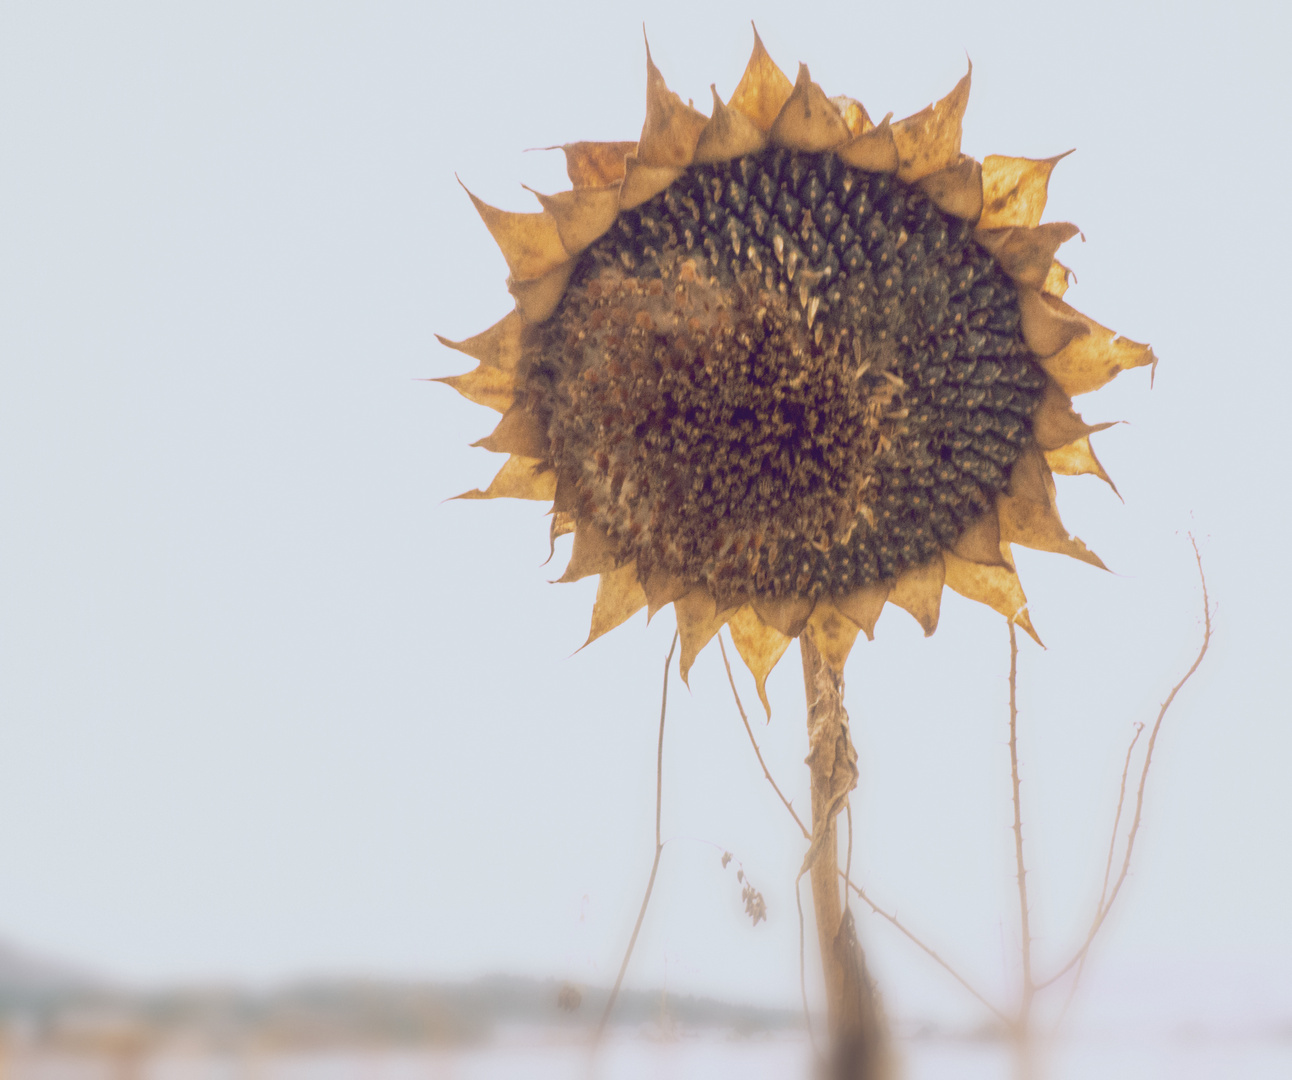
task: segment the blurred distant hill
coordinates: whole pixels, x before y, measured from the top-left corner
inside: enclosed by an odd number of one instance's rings
[[[66,1049],[116,1053],[174,1042],[230,1048],[255,1044],[283,1049],[363,1045],[419,1045],[467,1043],[488,1039],[500,1027],[527,1026],[569,1030],[572,1035],[598,1020],[609,992],[600,988],[577,988],[557,981],[498,975],[457,982],[413,981],[364,978],[312,978],[262,990],[215,984],[146,989],[130,988],[69,964],[43,958],[0,941],[0,1020],[20,1027],[29,1042]],[[625,989],[615,1008],[616,1024],[718,1029],[747,1034],[799,1026],[798,1012],[732,1004],[704,998]]]

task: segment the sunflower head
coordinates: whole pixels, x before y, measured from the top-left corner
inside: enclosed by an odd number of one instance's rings
[[[1150,347],[1117,336],[1064,303],[1069,274],[1054,254],[1078,229],[1069,223],[1041,223],[1049,177],[1058,160],[987,156],[981,163],[959,152],[970,73],[944,99],[903,120],[874,122],[859,101],[827,97],[802,64],[792,84],[755,38],[753,54],[735,93],[704,116],[669,90],[647,51],[647,115],[638,141],[565,145],[571,191],[539,196],[539,213],[509,213],[471,198],[508,262],[515,311],[474,339],[443,343],[480,361],[473,372],[440,380],[504,415],[495,431],[476,445],[510,455],[490,486],[462,498],[522,497],[552,502],[551,539],[573,532],[572,555],[563,582],[600,574],[589,642],[641,610],[675,605],[684,672],[724,624],[755,678],[766,708],[765,679],[794,637],[808,633],[829,665],[839,672],[859,632],[870,637],[886,602],[905,609],[933,634],[944,586],[996,609],[1036,638],[1010,552],[1013,543],[1103,564],[1063,526],[1057,513],[1053,473],[1107,476],[1090,447],[1091,426],[1073,411],[1071,397],[1100,387],[1124,369],[1156,362]]]

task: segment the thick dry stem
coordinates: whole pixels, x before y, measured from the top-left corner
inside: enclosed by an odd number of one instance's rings
[[[858,771],[840,684],[806,634],[800,637],[805,682],[811,780],[812,837],[803,868],[810,876],[821,956],[825,976],[828,1024],[830,1036],[829,1075],[832,1080],[885,1080],[889,1074],[889,1046],[881,1002],[867,970],[851,913],[841,899],[836,821],[858,779]]]

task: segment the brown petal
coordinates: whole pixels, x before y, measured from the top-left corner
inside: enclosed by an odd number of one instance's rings
[[[549,455],[550,445],[545,426],[522,406],[514,406],[508,410],[492,433],[472,444],[490,451],[513,454],[536,458],[545,458]]]
[[[1044,451],[1054,450],[1092,433],[1113,426],[1112,422],[1090,425],[1085,423],[1073,409],[1071,399],[1051,378],[1047,383],[1041,400],[1033,416],[1033,433],[1036,444]]]
[[[960,559],[988,566],[996,565],[1003,566],[1007,565],[1001,551],[1001,538],[997,513],[994,506],[978,517],[959,538],[954,546],[953,551]]]
[[[961,154],[958,162],[919,181],[919,186],[940,209],[964,220],[977,221],[981,213],[983,202],[981,167],[973,158]]]
[[[683,681],[688,683],[689,672],[697,656],[726,622],[728,613],[717,613],[715,600],[707,590],[701,588],[694,590],[674,602],[681,645],[679,668]]]
[[[625,172],[624,160],[627,155],[636,152],[637,142],[603,142],[584,141],[564,145],[561,149],[565,152],[569,177],[575,188],[598,187],[614,184],[622,180]]]
[[[620,210],[631,209],[644,203],[669,186],[686,171],[684,167],[661,166],[652,166],[641,163],[633,154],[626,159],[627,172],[621,188],[619,206]]]
[[[1041,359],[1051,357],[1074,341],[1089,333],[1089,327],[1062,301],[1033,288],[1019,287],[1018,294],[1022,333],[1029,349]]]
[[[881,583],[863,587],[844,596],[836,596],[832,598],[833,605],[855,623],[866,635],[868,639],[873,641],[875,625],[889,596],[891,586]]]
[[[770,704],[766,692],[766,679],[783,655],[793,639],[764,623],[750,605],[745,604],[729,620],[729,627],[733,643],[754,678],[759,698],[770,721],[771,715]]]
[[[527,323],[533,325],[540,324],[552,315],[561,300],[577,260],[571,259],[540,278],[529,281],[516,281],[508,278],[508,288],[515,300],[516,310]]]
[[[947,586],[969,599],[986,605],[1024,629],[1038,644],[1042,644],[1032,625],[1026,609],[1027,601],[1016,573],[1008,567],[984,565],[962,559],[950,552],[944,552]]]
[[[1030,449],[1023,453],[1013,466],[1009,490],[998,498],[997,505],[1002,541],[1008,543],[1016,543],[1033,549],[1065,554],[1103,569],[1107,569],[1100,559],[1081,541],[1071,536],[1062,523],[1058,513],[1052,474],[1040,450]]]
[[[962,123],[969,96],[972,68],[971,64],[969,70],[945,98],[921,111],[894,124],[892,130],[898,153],[898,178],[906,182],[912,182],[951,166],[959,158]]]
[[[614,222],[619,208],[620,182],[598,187],[584,187],[551,195],[534,193],[546,211],[555,220],[562,245],[569,255],[577,255],[607,231]]]
[[[873,129],[836,148],[835,153],[843,162],[865,171],[879,173],[894,173],[898,167],[898,151],[893,137],[889,114]]]
[[[523,319],[514,311],[480,334],[459,342],[451,341],[439,335],[435,335],[442,344],[477,360],[483,365],[510,372],[516,370],[527,334],[527,327]]]
[[[565,572],[556,582],[569,583],[594,574],[603,574],[615,569],[615,549],[608,535],[601,529],[585,521],[576,525],[571,556]]]
[[[914,617],[924,630],[926,638],[935,632],[939,618],[941,594],[945,577],[945,567],[942,555],[938,554],[934,559],[923,565],[908,570],[894,582],[887,601],[906,610]]]
[[[792,83],[770,58],[755,28],[753,50],[744,73],[728,104],[754,122],[764,132],[769,131],[794,88]]]
[[[646,604],[646,597],[637,578],[635,561],[618,568],[602,573],[599,579],[591,620],[590,633],[583,647],[625,622]]]
[[[814,601],[804,597],[787,597],[778,599],[770,598],[753,600],[752,606],[764,623],[791,638],[797,637],[804,629],[814,607]]]
[[[561,242],[555,218],[544,211],[537,213],[515,213],[501,210],[486,204],[463,186],[500,249],[508,266],[512,279],[516,281],[530,281],[541,277],[565,261],[569,257]]]
[[[766,137],[757,124],[743,113],[722,103],[715,86],[711,86],[713,101],[712,115],[699,137],[694,156],[694,163],[711,163],[727,161],[760,151],[767,143]]]
[[[862,103],[850,97],[841,95],[831,98],[831,102],[840,113],[851,136],[856,137],[874,129],[875,125],[869,116]]]
[[[1089,436],[1087,435],[1059,448],[1044,451],[1045,461],[1053,472],[1063,475],[1094,475],[1105,481],[1112,489],[1114,493],[1119,495],[1116,486],[1099,461],[1093,451]]]
[[[452,387],[469,400],[504,413],[513,405],[515,398],[515,382],[512,373],[482,364],[474,370],[461,375],[437,378],[432,380]]]
[[[682,101],[680,97],[668,89],[662,75],[654,64],[647,44],[647,99],[646,116],[636,155],[641,164],[649,166],[663,166],[684,167],[691,163],[699,135],[709,119]]]
[[[836,675],[842,675],[847,658],[851,651],[860,630],[858,624],[840,612],[829,600],[821,599],[814,608],[805,630],[827,664]]]
[[[1068,154],[1062,154],[1051,158],[1041,160],[995,155],[988,155],[982,162],[983,174],[984,206],[980,225],[984,228],[1000,228],[1014,226],[1029,227],[1039,225],[1046,203],[1049,178],[1057,162]]]
[[[1087,333],[1042,361],[1042,366],[1070,397],[1095,390],[1108,383],[1123,370],[1149,365],[1156,365],[1157,359],[1150,346],[1122,337],[1060,301],[1053,301],[1069,317],[1077,321],[1086,328]]]
[[[993,255],[1002,268],[1017,284],[1039,288],[1046,282],[1057,251],[1060,245],[1079,233],[1078,227],[1070,223],[1049,223],[1030,228],[1016,227],[1000,229],[978,228],[975,232],[976,241]]]
[[[454,497],[462,500],[502,498],[518,498],[545,501],[553,499],[556,488],[556,474],[546,462],[535,458],[513,455],[506,461],[486,490],[475,489]]]
[[[1070,269],[1056,260],[1052,263],[1041,291],[1061,299],[1069,287],[1069,282],[1073,275]]]
[[[792,93],[777,116],[769,132],[769,140],[774,145],[811,152],[817,152],[835,147],[851,140],[852,136],[838,110],[819,87],[811,81],[807,65],[800,64],[797,79]]]
[[[649,576],[644,584],[648,605],[648,621],[661,609],[687,593],[693,587],[681,577],[656,571]]]

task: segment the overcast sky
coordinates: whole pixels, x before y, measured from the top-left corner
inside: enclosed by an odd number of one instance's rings
[[[916,112],[974,66],[964,151],[1043,156],[1078,148],[1056,171],[1048,217],[1083,227],[1061,255],[1078,273],[1072,303],[1161,356],[1154,388],[1140,371],[1077,403],[1088,420],[1126,420],[1095,444],[1126,503],[1091,477],[1058,479],[1064,519],[1115,572],[1024,551],[1018,561],[1047,652],[1022,642],[1020,685],[1028,835],[1043,966],[1079,939],[1098,887],[1125,743],[1188,666],[1201,635],[1201,601],[1186,530],[1198,533],[1218,614],[1213,652],[1166,722],[1135,870],[1097,959],[1105,971],[1292,964],[1292,735],[1288,699],[1288,269],[1288,18],[1273,4],[829,4],[61,3],[43,0],[0,6],[0,364],[0,935],[136,980],[221,976],[262,979],[318,970],[453,976],[503,970],[609,982],[630,929],[651,857],[657,698],[672,616],[632,622],[581,653],[595,583],[552,586],[542,505],[443,501],[486,480],[501,460],[467,444],[490,431],[494,415],[425,380],[466,366],[432,336],[468,337],[508,311],[504,264],[455,179],[498,206],[532,209],[521,182],[549,192],[567,187],[561,154],[522,151],[580,139],[636,138],[644,102],[643,19],[664,77],[707,109],[710,83],[729,96],[751,48],[750,16],[783,70],[805,60],[827,93],[858,96],[874,116]],[[854,867],[868,886],[987,986],[1001,986],[1016,964],[1005,730],[1006,634],[999,616],[949,594],[934,639],[892,607],[849,662],[846,691],[861,760]],[[753,761],[714,647],[673,691],[666,748],[664,864],[631,978],[638,983],[792,1003],[798,990],[792,881],[804,846]],[[937,972],[874,917],[860,925],[895,1010],[971,1012]],[[759,734],[779,782],[807,805],[801,670],[792,652],[770,681],[775,718]],[[720,851],[732,850],[768,900],[769,922],[750,927]]]

